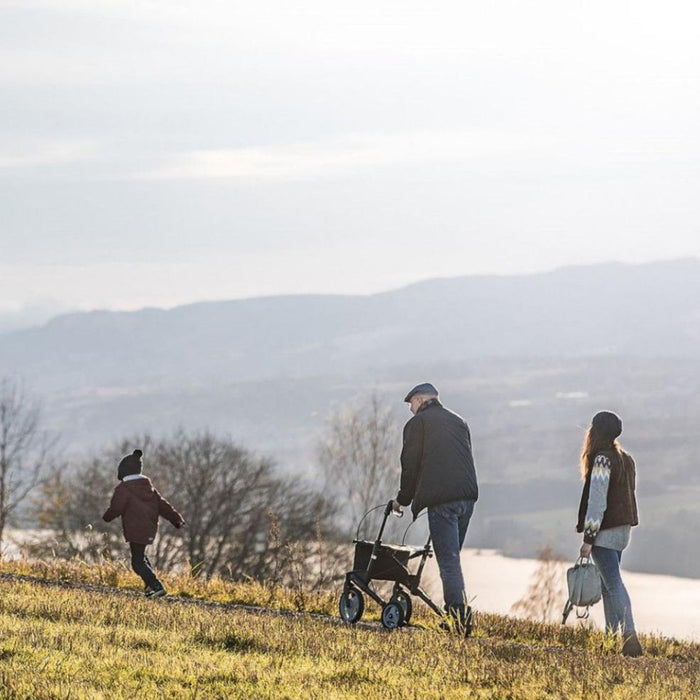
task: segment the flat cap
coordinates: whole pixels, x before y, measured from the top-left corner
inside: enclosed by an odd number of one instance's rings
[[[421,383],[413,388],[409,392],[404,399],[404,402],[409,402],[414,395],[419,394],[424,394],[438,396],[438,391],[433,384],[429,383]]]

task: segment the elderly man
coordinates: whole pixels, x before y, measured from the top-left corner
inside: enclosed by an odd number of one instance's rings
[[[412,504],[414,519],[423,508],[427,507],[430,532],[443,586],[445,607],[452,620],[451,626],[469,636],[472,623],[471,609],[466,604],[465,588],[460,559],[460,552],[478,494],[478,486],[472,453],[470,430],[464,419],[441,404],[437,390],[431,383],[423,383],[413,388],[404,399],[414,416],[406,423],[403,433],[402,466],[400,490],[392,505],[394,511],[401,512],[401,506]]]

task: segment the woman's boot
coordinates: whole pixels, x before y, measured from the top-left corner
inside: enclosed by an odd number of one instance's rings
[[[628,657],[638,657],[643,654],[643,650],[637,636],[636,632],[633,632],[625,637],[622,649],[622,655]]]

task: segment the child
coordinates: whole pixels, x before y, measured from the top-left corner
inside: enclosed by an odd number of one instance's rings
[[[153,542],[157,532],[159,515],[165,517],[178,529],[185,524],[183,517],[165,500],[153,486],[149,478],[142,474],[142,450],[136,449],[132,454],[122,458],[118,468],[118,478],[121,482],[115,489],[109,507],[102,517],[107,523],[122,515],[122,523],[125,540],[130,543],[132,569],[143,579],[147,597],[155,598],[167,595],[165,588],[155,575],[145,552],[146,547]]]

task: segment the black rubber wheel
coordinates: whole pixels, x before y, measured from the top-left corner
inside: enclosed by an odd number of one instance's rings
[[[396,629],[404,624],[403,609],[399,603],[389,601],[383,608],[381,620],[384,627],[390,630]]]
[[[353,588],[346,588],[341,595],[339,603],[339,613],[342,620],[348,623],[353,624],[360,620],[364,611],[364,598],[361,592]]]
[[[395,590],[391,598],[390,602],[399,604],[403,611],[403,625],[408,625],[410,621],[412,613],[412,601],[410,595],[399,589],[400,590]]]

